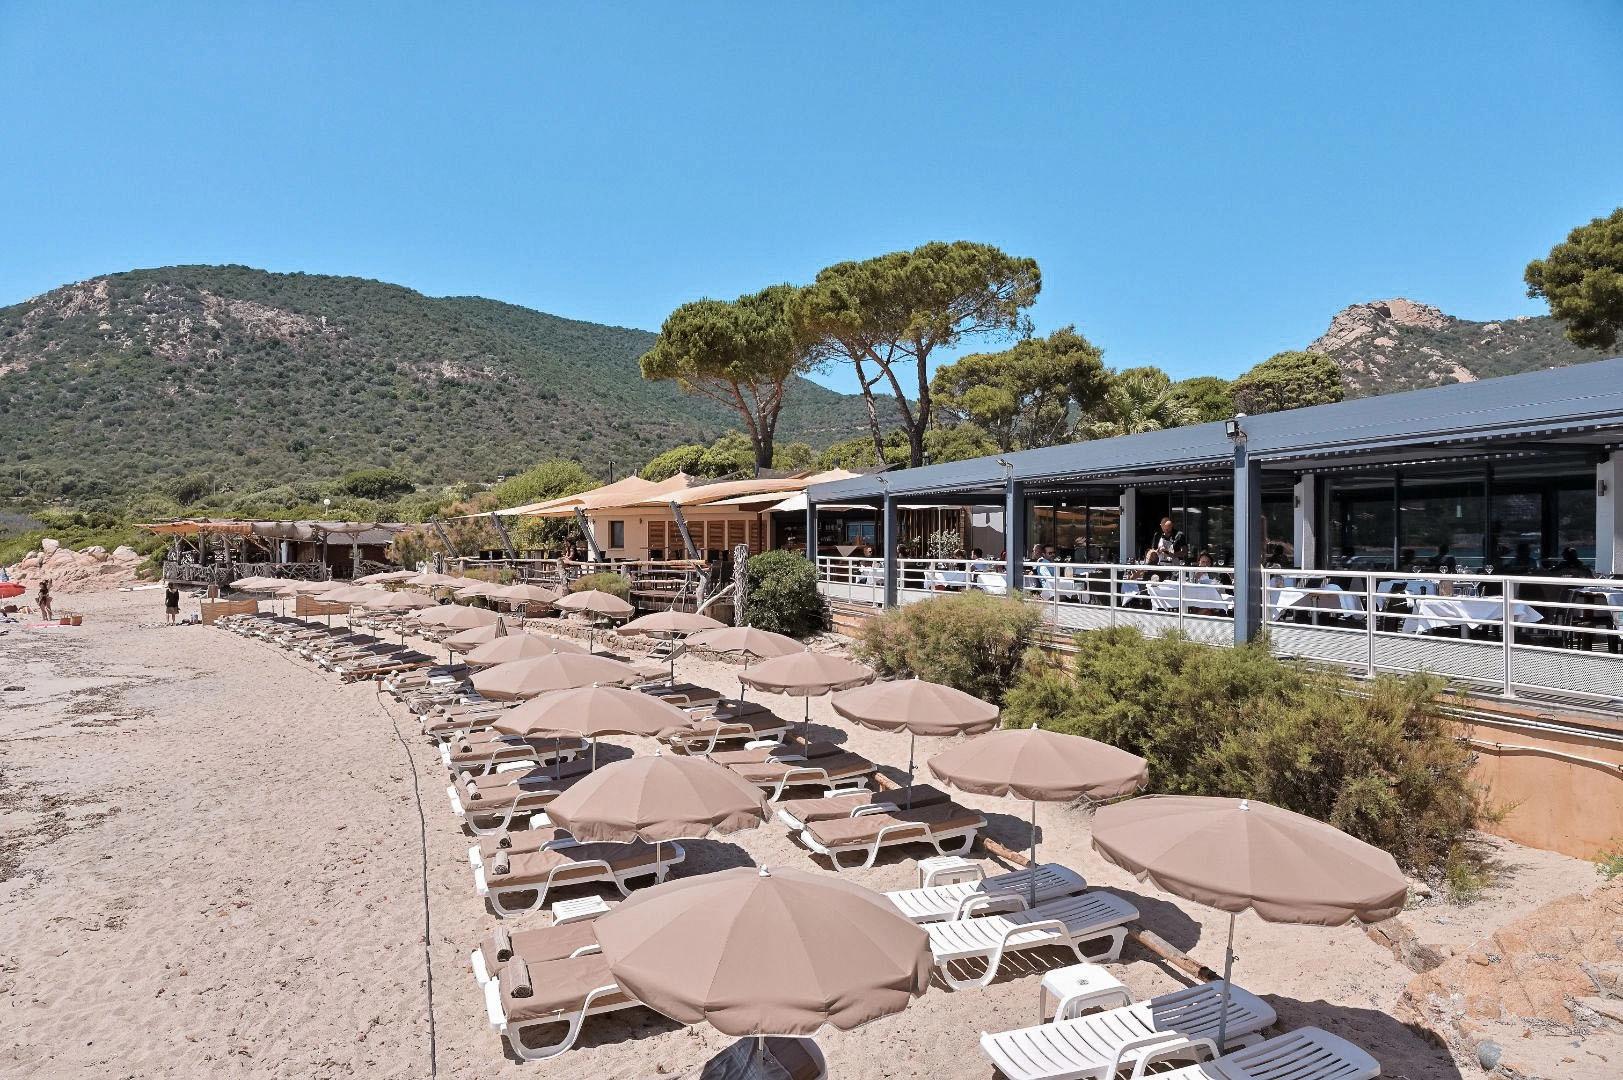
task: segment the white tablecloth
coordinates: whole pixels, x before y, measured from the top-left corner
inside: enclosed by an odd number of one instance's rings
[[[1423,633],[1428,631],[1465,625],[1476,627],[1503,619],[1504,605],[1500,597],[1477,598],[1420,596],[1412,600],[1413,614],[1403,621],[1402,630],[1407,633]],[[1512,621],[1518,624],[1531,624],[1543,621],[1541,615],[1526,603],[1517,602],[1512,605]]]
[[[1216,586],[1191,582],[1182,585],[1183,604],[1186,611],[1192,608],[1219,608],[1225,611],[1232,611],[1232,600]],[[1179,606],[1179,586],[1177,582],[1152,582],[1145,585],[1145,590],[1149,595],[1155,609],[1165,611],[1177,611]]]
[[[1287,608],[1297,607],[1331,609],[1338,607],[1344,612],[1359,613],[1364,611],[1363,603],[1358,595],[1344,591],[1338,584],[1327,583],[1319,588],[1325,591],[1312,591],[1302,588],[1287,588],[1271,590],[1270,605],[1277,617]]]

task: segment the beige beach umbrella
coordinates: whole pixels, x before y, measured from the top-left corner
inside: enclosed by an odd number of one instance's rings
[[[1092,825],[1092,847],[1106,859],[1171,893],[1230,913],[1218,1044],[1221,1052],[1226,1034],[1228,987],[1233,961],[1233,934],[1236,914],[1250,909],[1265,921],[1337,926],[1354,920],[1369,924],[1400,913],[1407,898],[1407,880],[1390,854],[1318,820],[1265,803],[1243,799],[1184,796],[1149,796],[1104,807],[1095,813]]]
[[[371,599],[393,595],[385,589],[354,585],[344,585],[328,590],[320,595],[325,602],[360,605]]]
[[[455,576],[441,574],[430,571],[423,571],[401,580],[401,584],[412,587],[430,589],[449,587],[453,587],[464,583],[467,579]]]
[[[499,619],[494,623],[461,631],[445,639],[443,643],[452,651],[463,652],[506,636],[509,632],[505,620]]]
[[[792,653],[807,651],[804,644],[787,636],[747,626],[738,626],[704,631],[689,636],[686,640],[688,645],[730,655],[745,656],[744,670],[749,670],[749,660],[767,659]],[[745,684],[740,680],[740,700],[745,697]]]
[[[729,833],[758,826],[769,812],[763,792],[730,770],[700,757],[657,755],[627,759],[596,769],[564,793],[570,797],[561,808],[555,802],[548,804],[548,818],[582,842],[654,843],[656,863],[660,860],[662,842],[702,838],[712,833]]]
[[[554,603],[560,595],[557,591],[540,586],[524,583],[515,583],[497,589],[490,593],[491,597],[513,603],[538,606],[545,606]]]
[[[632,666],[605,657],[585,654],[556,653],[546,656],[502,664],[474,673],[472,683],[484,696],[502,700],[523,700],[549,692],[603,684],[627,683],[641,678]]]
[[[417,571],[407,570],[400,570],[396,571],[387,571],[371,574],[355,579],[357,584],[392,584],[404,582],[416,576]]]
[[[481,626],[492,625],[501,618],[499,614],[492,610],[452,604],[445,604],[427,608],[419,618],[425,623],[452,629],[470,629]]]
[[[270,592],[278,588],[283,582],[279,579],[260,576],[249,576],[231,581],[228,586],[231,590],[242,592]]]
[[[608,686],[584,685],[538,696],[503,714],[490,725],[497,731],[521,736],[534,731],[563,732],[591,738],[614,734],[652,737],[672,728],[686,726],[688,715],[666,701],[638,691]],[[603,657],[582,657],[596,661]]]
[[[916,679],[877,682],[835,694],[830,701],[836,714],[862,726],[879,731],[906,731],[910,736],[908,775],[910,801],[915,763],[915,744],[917,736],[940,737],[983,734],[997,726],[1000,711],[998,707],[952,687]]]
[[[806,698],[803,724],[809,726],[809,697],[828,694],[866,684],[877,677],[877,673],[865,665],[828,653],[801,651],[769,659],[740,674],[741,683],[764,691]]]
[[[473,666],[486,667],[523,660],[558,654],[585,654],[577,645],[555,639],[520,632],[515,634],[505,634],[468,650],[464,658],[466,663]]]
[[[721,621],[700,614],[668,610],[635,618],[619,627],[619,633],[655,636],[669,638],[683,638],[698,632],[727,628]],[[675,649],[669,655],[669,679],[674,683]]]
[[[381,594],[364,600],[361,606],[371,610],[411,611],[424,609],[435,606],[435,602],[424,596],[408,593],[385,591]]]
[[[980,795],[1023,798],[1031,801],[1030,905],[1036,905],[1037,802],[1114,799],[1143,789],[1149,774],[1146,760],[1114,746],[1082,737],[1032,727],[1002,729],[968,741],[930,759],[927,767],[937,778],[961,790]]]
[[[591,589],[568,594],[553,601],[555,607],[562,611],[590,617],[592,621],[589,633],[589,650],[595,649],[595,628],[597,621],[628,618],[634,614],[634,608],[626,601],[607,592]]]
[[[460,578],[457,584],[447,587],[459,597],[464,598],[475,596],[489,596],[501,588],[499,584],[475,578]]]
[[[636,999],[683,1024],[706,1023],[735,1036],[812,1035],[826,1025],[846,1030],[899,1012],[928,988],[932,967],[928,933],[899,914],[881,895],[831,875],[744,867],[684,878],[640,891],[594,923],[598,943],[616,981]]]

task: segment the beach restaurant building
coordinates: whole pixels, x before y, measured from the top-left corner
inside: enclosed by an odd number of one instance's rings
[[[904,604],[964,588],[1020,596],[1061,632],[1128,624],[1152,634],[1174,629],[1212,645],[1254,639],[1265,631],[1275,651],[1373,673],[1426,669],[1504,695],[1557,694],[1606,703],[1623,697],[1623,521],[1618,489],[1623,477],[1623,358],[1553,370],[813,484],[807,489],[804,534],[819,535],[819,506],[870,509],[877,522],[878,558],[817,553],[820,588],[833,604],[858,609]],[[979,526],[949,557],[913,557],[902,522],[907,508],[958,506]]]

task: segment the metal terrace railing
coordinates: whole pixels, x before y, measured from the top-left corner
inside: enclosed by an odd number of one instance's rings
[[[1269,569],[1262,571],[1263,606],[1272,651],[1368,674],[1428,671],[1460,683],[1507,695],[1554,695],[1606,702],[1623,698],[1623,581],[1540,576]],[[1234,576],[1232,568],[1035,562],[1025,564],[1020,599],[1041,609],[1046,623],[1059,632],[1129,625],[1153,636],[1173,630],[1216,647],[1233,643]],[[996,560],[901,560],[897,561],[896,603],[907,604],[954,591],[979,590],[995,595],[1008,595],[1006,564]],[[819,591],[830,601],[866,607],[883,607],[886,592],[883,560],[820,556],[818,560]]]

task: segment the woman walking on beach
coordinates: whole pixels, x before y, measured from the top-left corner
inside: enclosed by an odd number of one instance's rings
[[[178,589],[171,581],[165,585],[164,603],[166,618],[166,622],[171,625],[175,624],[179,613],[180,599]]]
[[[37,593],[37,601],[42,618],[49,620],[53,618],[50,588],[50,581],[46,579],[40,582]]]

